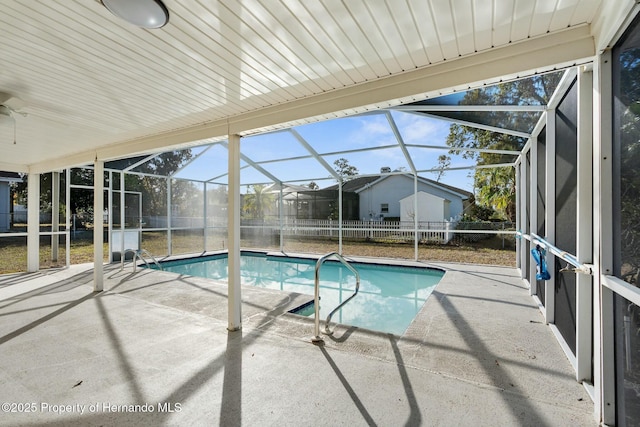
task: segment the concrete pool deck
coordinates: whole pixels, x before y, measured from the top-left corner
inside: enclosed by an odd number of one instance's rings
[[[324,345],[310,344],[314,321],[285,312],[309,300],[311,296],[243,286],[243,330],[228,333],[226,286],[216,281],[142,269],[119,271],[119,265],[105,266],[105,292],[92,293],[92,265],[81,265],[58,271],[0,276],[0,402],[4,403],[0,425],[225,425],[279,426],[286,425],[453,425],[520,425],[541,426],[596,425],[591,401],[583,386],[576,382],[573,369],[514,268],[438,263],[428,264],[448,271],[403,337],[339,325],[332,336],[326,336]]]

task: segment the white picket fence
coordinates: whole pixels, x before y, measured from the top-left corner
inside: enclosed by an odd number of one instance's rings
[[[342,236],[347,239],[413,241],[415,237],[414,221],[375,221],[345,220],[342,224]],[[307,219],[284,218],[281,232],[284,237],[338,237],[340,229],[339,222],[335,220]],[[459,219],[454,217],[450,221],[432,222],[418,222],[418,240],[422,242],[447,243],[453,239]],[[270,235],[279,236],[281,227],[278,219],[271,218],[263,220],[255,219],[241,219],[241,228],[243,235],[248,238],[255,236],[266,237]],[[171,218],[172,228],[202,228],[204,221],[203,217],[186,218]],[[166,228],[167,222],[165,217],[149,217],[145,223],[145,228]],[[226,228],[226,219],[212,218],[207,221],[207,228]]]
[[[402,241],[413,241],[415,237],[414,222],[410,221],[363,221],[350,220],[342,222],[342,232],[343,238],[380,240],[384,239]],[[282,224],[282,233],[284,237],[338,237],[340,229],[339,222],[335,220],[316,220],[287,218]],[[453,237],[458,220],[452,219],[451,221],[435,222],[418,222],[418,240],[442,243],[448,243]],[[263,232],[271,228],[276,234],[280,227],[280,222],[271,220],[242,220],[241,228],[247,230],[259,230]]]

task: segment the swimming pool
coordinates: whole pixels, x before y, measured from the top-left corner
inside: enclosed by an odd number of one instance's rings
[[[441,270],[419,267],[408,267],[361,263],[351,263],[359,272],[361,280],[359,294],[333,316],[332,321],[348,325],[352,325],[378,331],[402,335],[444,274]],[[271,256],[261,253],[243,253],[241,257],[241,283],[246,285],[314,295],[315,260],[277,256]],[[320,316],[323,323],[330,311],[354,293],[356,279],[348,269],[337,262],[326,261],[320,269]],[[227,280],[227,255],[223,254],[189,259],[163,262],[162,267],[165,271],[220,280]],[[313,308],[299,313],[313,317]]]

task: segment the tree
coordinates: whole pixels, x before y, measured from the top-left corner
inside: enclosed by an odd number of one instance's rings
[[[135,170],[157,176],[148,176],[128,175],[125,185],[127,190],[132,191],[142,191],[143,211],[148,215],[155,215],[162,216],[166,215],[167,209],[167,187],[165,182],[160,177],[170,176],[186,164],[192,157],[191,149],[163,153],[153,158]],[[171,191],[172,203],[188,203],[196,192],[193,183],[184,180],[180,180],[173,183]]]
[[[470,105],[514,105],[547,104],[563,73],[559,72],[534,76],[530,78],[501,84],[493,87],[468,91],[459,104]],[[513,162],[513,156],[507,154],[481,153],[465,150],[465,148],[485,148],[520,151],[526,142],[525,138],[455,124],[450,127],[450,132],[447,138],[447,144],[451,147],[450,154],[462,154],[462,158],[475,159],[478,165],[487,165]],[[495,209],[503,218],[515,221],[516,208],[515,203],[515,170],[511,167],[504,168],[476,168],[474,175],[474,180],[477,191],[477,200],[479,204]],[[465,120],[508,129],[531,129],[538,119],[539,114],[532,112],[513,113],[502,111],[464,113]]]
[[[267,191],[267,186],[263,185],[252,185],[250,188],[252,192],[245,195],[243,199],[243,211],[253,218],[264,219],[265,211],[275,202],[275,195]]]
[[[640,206],[638,202],[640,198],[640,170],[638,166],[640,162],[640,63],[637,49],[628,49],[620,54],[620,86],[618,99],[620,111],[618,131],[619,135],[620,165],[619,169],[620,179],[620,246],[622,261],[622,274],[628,282],[635,281],[635,286],[640,286],[640,279],[638,275],[640,270]]]
[[[343,158],[340,158],[334,161],[335,170],[342,179],[343,183],[347,181],[358,175],[359,171],[355,166],[350,165],[347,159]]]
[[[443,154],[438,157],[438,166],[435,168],[438,170],[431,172],[435,174],[436,174],[436,182],[439,182],[442,177],[446,172],[451,163],[451,159],[449,155]]]
[[[319,189],[319,185],[316,182],[312,181],[308,184],[308,187],[312,190],[317,190]]]
[[[70,201],[70,209],[72,214],[85,214],[90,217],[93,213],[93,191],[86,189],[74,189]],[[40,202],[39,210],[44,213],[53,213],[52,173],[40,174]],[[70,173],[71,184],[93,186],[93,170],[89,169],[73,168]],[[22,175],[22,181],[16,183],[12,185],[12,191],[15,196],[15,202],[27,207],[27,202],[28,174]],[[59,210],[58,214],[64,217],[66,210],[65,202],[66,174],[61,172],[60,177],[60,191]],[[107,202],[104,207],[109,207]]]
[[[169,176],[176,171],[192,158],[191,149],[164,153],[157,156],[135,169],[135,171],[158,175],[158,177],[144,176],[129,174],[125,175],[125,190],[130,191],[138,191],[142,192],[143,210],[147,215],[166,215],[167,193],[166,181],[159,177]],[[93,215],[93,191],[89,189],[71,189],[70,209],[72,214],[82,214]],[[51,174],[42,174],[40,186],[40,208],[44,213],[51,210]],[[71,183],[75,185],[93,186],[94,177],[92,169],[84,168],[72,168],[70,172]],[[172,191],[175,200],[184,200],[188,202],[194,193],[193,185],[185,181],[180,181],[173,186]],[[15,190],[17,202],[26,205],[27,195],[27,175],[25,175],[22,182],[16,183]],[[65,174],[61,174],[61,199],[65,186]],[[112,184],[114,189],[119,190],[119,179],[116,175]],[[124,160],[113,163],[122,164],[134,164],[133,160]],[[105,173],[105,189],[109,186]],[[105,207],[109,208],[109,200],[105,199]]]

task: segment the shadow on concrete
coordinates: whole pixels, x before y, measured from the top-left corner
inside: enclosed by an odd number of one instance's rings
[[[403,388],[405,391],[410,410],[409,416],[404,425],[408,427],[421,425],[422,421],[422,417],[418,405],[416,397],[409,379],[407,371],[400,351],[397,344],[397,338],[393,335],[389,334],[389,339],[398,368],[399,374],[403,384]]]
[[[525,304],[508,301],[502,300],[483,297],[479,297],[459,294],[455,294],[447,293],[446,296],[448,298],[462,298],[483,301],[500,304],[504,304],[517,306],[533,310],[537,313],[539,313],[539,308],[530,304]]]
[[[227,337],[227,344],[224,359],[224,374],[219,425],[224,426],[238,426],[242,424],[242,371],[243,343],[242,330],[237,331],[229,331]]]
[[[351,386],[349,382],[343,374],[322,343],[319,343],[318,347],[341,383],[354,403],[357,409],[358,409],[368,426],[375,426],[377,425],[358,396],[354,389]]]
[[[59,309],[52,312],[21,327],[10,333],[0,337],[0,345],[1,345],[7,342],[52,319],[68,311],[86,301],[95,297],[96,293],[92,292],[83,297],[69,303]]]
[[[22,273],[18,273],[3,275],[0,276],[0,288],[16,284],[22,283],[26,281],[34,279],[37,277],[44,277],[45,275],[40,272],[28,273],[24,273],[20,272]]]
[[[93,281],[93,270],[89,270],[65,279],[30,291],[27,291],[18,295],[4,299],[3,301],[9,302],[0,306],[0,310],[36,296],[39,296],[67,291],[90,283]],[[24,276],[23,281],[27,281],[31,279],[31,275],[28,274]]]
[[[456,327],[468,348],[474,349],[473,354],[488,377],[496,388],[502,389],[502,388],[495,371],[500,371],[499,377],[503,379],[506,383],[514,383],[516,382],[506,370],[500,366],[497,356],[490,351],[483,341],[474,331],[472,327],[455,307],[453,304],[447,303],[447,295],[442,294],[436,299],[443,307],[448,316]],[[503,398],[505,402],[505,406],[509,408],[515,418],[524,421],[529,425],[544,426],[548,425],[543,416],[532,406],[530,401],[526,398],[518,400],[520,407],[516,408],[509,399],[507,399],[508,394],[502,394]],[[438,294],[435,290],[433,294]]]
[[[131,392],[134,397],[136,403],[144,403],[145,401],[144,395],[141,387],[138,383],[135,373],[131,365],[125,352],[125,347],[120,339],[112,322],[101,298],[97,298],[96,303],[100,316],[105,328],[106,332],[120,369],[126,378]]]

